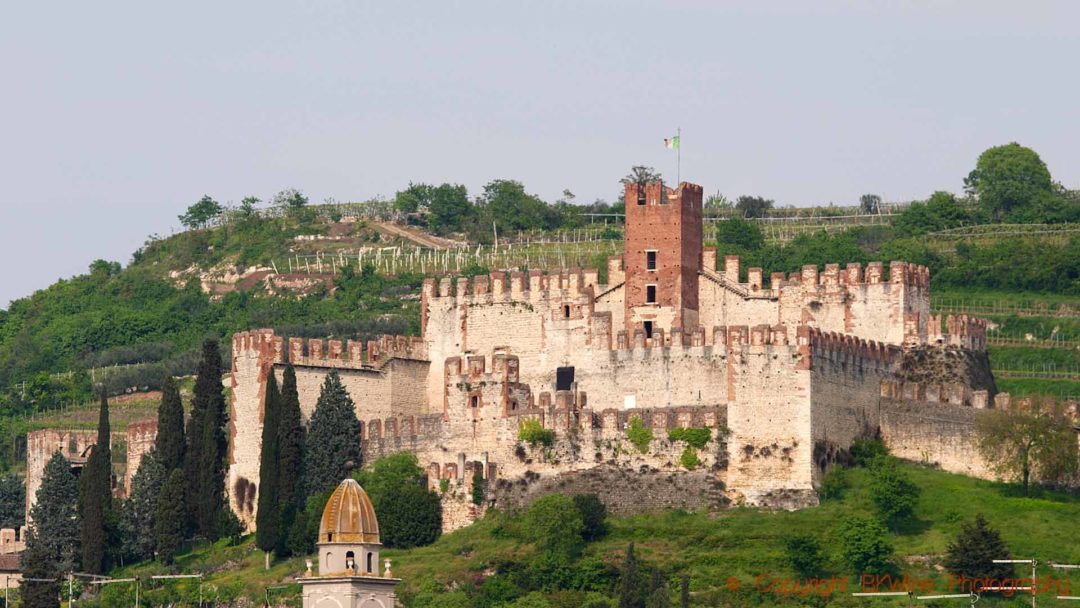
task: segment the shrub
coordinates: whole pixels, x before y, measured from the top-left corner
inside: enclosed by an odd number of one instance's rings
[[[870,492],[871,498],[883,519],[891,525],[898,521],[911,516],[919,498],[920,490],[905,472],[899,469],[894,459],[887,457],[879,457],[872,468],[871,475]]]
[[[589,493],[573,495],[573,501],[582,518],[583,526],[582,537],[587,541],[594,541],[606,535],[606,507],[596,494]]]
[[[822,499],[829,500],[837,500],[841,498],[848,487],[847,471],[841,467],[832,466],[823,478],[819,492]]]
[[[441,493],[446,493],[449,489],[449,479],[439,479],[439,487]]]
[[[864,517],[854,517],[846,522],[841,531],[842,552],[844,557],[856,574],[873,573],[879,573],[886,570],[893,550],[887,539],[887,531],[883,525],[875,519]]]
[[[525,516],[525,527],[528,540],[534,543],[541,552],[560,557],[571,557],[576,555],[583,546],[583,538],[584,524],[582,516],[575,503],[570,497],[562,494],[550,494],[539,499],[531,504]]]
[[[785,543],[785,552],[786,558],[791,567],[801,576],[806,578],[815,576],[821,572],[824,560],[821,551],[820,543],[815,537],[807,535],[799,535],[788,538]]]
[[[850,450],[853,460],[857,466],[868,467],[879,457],[888,456],[888,451],[883,441],[879,439],[863,438],[853,440]]]
[[[648,453],[649,446],[654,437],[653,432],[650,428],[646,427],[640,417],[635,416],[630,419],[627,434],[629,441],[642,453]]]
[[[554,433],[552,430],[543,428],[539,420],[533,419],[526,419],[520,424],[518,436],[519,440],[529,443],[533,447],[540,445],[550,447],[554,442]]]
[[[483,504],[486,492],[486,482],[483,476],[483,471],[481,463],[477,463],[473,470],[472,483],[471,499],[474,504],[479,506]]]
[[[680,457],[680,464],[688,470],[692,470],[698,467],[701,463],[700,459],[697,454],[697,451],[692,447],[687,446],[682,453]]]
[[[697,449],[703,449],[711,438],[712,433],[711,429],[705,427],[699,428],[685,428],[680,427],[669,430],[668,435],[670,441],[684,441],[690,446]]]

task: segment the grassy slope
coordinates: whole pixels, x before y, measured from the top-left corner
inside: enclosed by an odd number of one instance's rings
[[[868,473],[857,469],[850,472],[852,487],[843,498],[818,507],[794,512],[779,512],[740,508],[714,516],[676,511],[611,520],[609,536],[586,547],[585,557],[597,557],[614,567],[620,567],[627,544],[634,541],[641,560],[648,566],[662,568],[672,581],[689,574],[694,605],[751,605],[802,606],[804,601],[764,594],[753,589],[755,577],[762,573],[794,578],[784,559],[783,542],[792,533],[810,533],[822,540],[829,574],[850,575],[842,560],[837,533],[839,525],[853,515],[873,512],[865,488]],[[1076,522],[1080,520],[1080,497],[1047,492],[1031,498],[1020,497],[1012,487],[907,464],[903,465],[923,491],[915,522],[891,537],[897,553],[898,572],[932,580],[940,591],[946,590],[946,578],[935,567],[961,522],[981,511],[1002,532],[1014,557],[1066,563],[1080,563]],[[493,514],[477,524],[441,538],[432,546],[407,551],[387,550],[395,575],[404,579],[398,593],[406,597],[434,583],[468,589],[496,564],[529,559],[534,549],[518,540],[519,519],[502,514]],[[206,593],[226,599],[243,596],[261,600],[267,586],[277,586],[303,572],[303,559],[295,558],[276,564],[269,572],[262,570],[262,557],[249,537],[237,547],[206,547],[181,558],[178,571],[208,573]],[[144,564],[115,572],[114,576],[147,575],[172,571],[161,566]],[[175,593],[195,594],[196,586],[188,584],[149,592],[160,601],[177,598]],[[290,584],[270,592],[295,604],[300,588]],[[842,606],[867,605],[867,601],[836,595],[827,604]],[[732,576],[744,585],[738,592],[729,592],[724,584]],[[1041,596],[1040,606],[1067,605]],[[1080,574],[1071,578],[1072,589],[1080,589]],[[877,601],[869,605],[898,606],[900,602]],[[858,584],[852,577],[848,589]],[[988,605],[1007,605],[987,600]]]

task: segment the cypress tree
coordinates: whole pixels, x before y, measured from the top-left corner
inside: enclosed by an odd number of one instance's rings
[[[184,515],[186,511],[184,497],[186,482],[184,472],[177,468],[167,478],[161,492],[156,511],[155,533],[154,538],[158,558],[165,564],[171,564],[182,546],[184,535]]]
[[[124,505],[124,513],[128,536],[125,540],[127,553],[141,559],[150,559],[154,557],[156,533],[157,511],[163,486],[170,473],[163,465],[157,455],[155,447],[141,459],[139,467],[132,479],[131,493]],[[181,511],[180,519],[182,523],[183,515]]]
[[[333,487],[348,475],[350,469],[360,466],[360,429],[353,402],[344,388],[336,371],[331,371],[326,378],[309,425],[309,436],[306,444],[304,472],[306,484],[306,495],[311,496]]]
[[[80,529],[76,505],[78,494],[77,483],[67,460],[58,451],[47,463],[31,514],[32,521],[29,527],[26,548],[21,556],[21,568],[25,578],[56,579],[56,582],[42,582],[24,581],[22,589],[23,605],[35,607],[51,607],[59,605],[60,578],[66,573],[74,570],[79,553]]]
[[[178,384],[175,378],[167,376],[164,383],[161,402],[158,409],[158,423],[155,445],[158,461],[167,473],[183,465],[185,448],[184,413]]]
[[[959,576],[971,578],[1004,579],[1013,577],[1015,572],[1012,564],[994,563],[994,560],[1004,560],[1011,559],[1011,555],[999,531],[993,528],[981,513],[975,515],[974,522],[963,523],[957,536],[947,547],[945,565],[949,572]]]
[[[198,534],[211,539],[217,539],[218,522],[224,508],[225,460],[227,445],[225,403],[221,378],[221,359],[217,340],[209,339],[203,342],[202,357],[198,366],[193,401],[192,414],[188,428],[189,443],[185,461],[188,515],[192,522],[194,531]]]
[[[287,364],[284,371],[280,399],[278,437],[278,445],[279,479],[277,488],[280,502],[279,542],[275,552],[283,557],[290,555],[288,536],[295,520],[305,501],[305,496],[300,485],[302,476],[304,437],[295,371],[291,364]]]
[[[306,499],[299,485],[303,460],[304,436],[295,372],[292,365],[288,364],[284,369],[279,416],[278,437],[279,478],[278,490],[283,513],[290,507],[296,508],[302,506]]]
[[[110,517],[109,511],[112,506],[111,482],[112,478],[110,438],[111,440],[107,396],[102,392],[99,414],[97,441],[92,450],[78,482],[78,503],[81,522],[80,533],[82,553],[82,567],[85,572],[92,574],[100,574],[105,570],[106,528],[106,519]]]
[[[269,552],[275,549],[280,539],[280,506],[278,486],[279,478],[279,455],[278,442],[280,399],[275,376],[272,369],[268,375],[265,397],[259,474],[258,503],[256,522],[256,545],[266,553],[266,567],[269,568]]]
[[[619,599],[618,608],[644,608],[644,591],[634,551],[634,545],[632,541],[628,546],[623,571],[620,578],[618,588]]]

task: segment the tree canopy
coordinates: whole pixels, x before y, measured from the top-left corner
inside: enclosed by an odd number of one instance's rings
[[[205,226],[212,220],[222,214],[224,208],[219,203],[209,196],[204,195],[201,199],[189,207],[184,214],[177,217],[185,228],[201,228]]]

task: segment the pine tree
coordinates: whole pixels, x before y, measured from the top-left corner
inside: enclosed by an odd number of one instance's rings
[[[178,384],[175,378],[168,376],[165,380],[162,393],[162,399],[158,409],[158,421],[155,445],[158,461],[167,473],[183,465],[185,448],[184,415]]]
[[[336,371],[331,371],[326,377],[309,426],[309,437],[306,445],[304,470],[307,496],[312,496],[336,485],[349,474],[349,470],[360,465],[359,437],[360,429],[353,402],[344,388]]]
[[[643,593],[643,587],[634,550],[634,545],[632,541],[628,546],[624,566],[620,578],[618,587],[619,601],[619,608],[644,608]]]
[[[184,535],[184,519],[185,509],[184,494],[186,483],[185,476],[182,470],[176,469],[169,475],[161,491],[155,518],[155,545],[158,557],[164,564],[171,564],[182,546]]]
[[[25,578],[53,579],[57,582],[25,582],[22,590],[24,606],[47,607],[59,605],[60,576],[74,570],[79,555],[80,529],[76,505],[78,494],[76,479],[71,472],[70,464],[58,451],[49,461],[44,469],[43,478],[32,510],[26,548],[21,557],[21,567]]]
[[[950,573],[971,578],[981,578],[998,579],[1014,577],[1014,570],[1012,564],[997,564],[992,561],[1011,559],[1010,553],[998,530],[991,527],[985,518],[981,513],[976,515],[973,522],[961,524],[961,529],[956,538],[948,544],[945,565]]]
[[[189,442],[185,460],[187,507],[193,530],[199,535],[212,539],[218,538],[218,525],[224,508],[225,462],[227,447],[226,423],[227,417],[221,379],[221,360],[217,340],[209,339],[203,342],[202,358],[197,369],[192,411],[187,433]]]
[[[276,548],[280,539],[280,506],[278,486],[279,478],[279,458],[278,439],[280,404],[281,400],[275,375],[272,370],[268,375],[265,396],[259,476],[258,501],[256,524],[256,545],[266,553],[266,566],[269,567],[269,552]]]
[[[100,574],[105,570],[106,528],[106,520],[110,518],[109,510],[112,506],[112,475],[110,442],[111,438],[107,397],[102,392],[99,417],[97,441],[92,450],[78,482],[78,503],[81,523],[80,532],[82,555],[82,567],[85,572],[92,574]]]
[[[141,559],[153,559],[155,547],[157,513],[160,496],[165,482],[170,473],[161,462],[156,453],[156,448],[152,448],[141,460],[137,471],[132,479],[131,493],[124,505],[124,514],[128,538],[125,538],[127,553]]]
[[[281,391],[281,402],[279,414],[278,441],[279,476],[278,489],[283,514],[289,507],[298,508],[302,507],[306,498],[299,487],[303,459],[304,435],[295,372],[292,364],[285,366]]]

